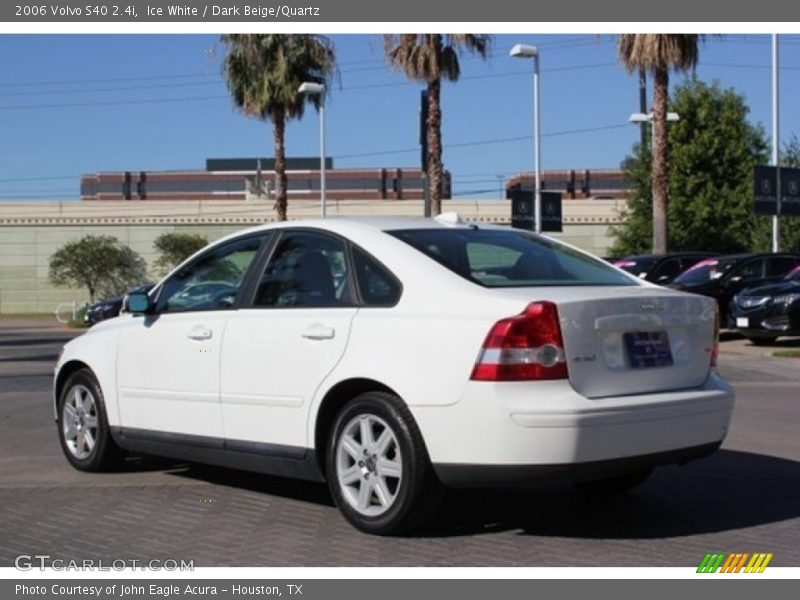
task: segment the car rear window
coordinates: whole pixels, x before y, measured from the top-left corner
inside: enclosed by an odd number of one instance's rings
[[[734,266],[735,261],[727,261],[719,259],[706,259],[697,263],[674,280],[675,283],[694,284],[705,283],[717,279],[721,277]]]
[[[544,238],[516,230],[476,229],[421,229],[388,231],[389,234],[403,241],[455,273],[477,284],[487,287],[579,286],[598,285],[637,285],[633,281],[600,259],[593,258]]]

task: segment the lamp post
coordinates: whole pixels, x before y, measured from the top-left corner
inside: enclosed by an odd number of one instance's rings
[[[524,44],[515,44],[508,55],[515,58],[534,59],[534,75],[533,80],[534,102],[533,126],[534,144],[534,207],[535,229],[536,233],[541,233],[541,147],[539,95],[539,75],[540,71],[538,47]]]
[[[641,126],[643,128],[645,124],[652,124],[653,117],[653,113],[640,113],[632,113],[629,118],[630,123]],[[676,122],[680,120],[679,114],[675,112],[667,112],[667,122]],[[652,134],[650,137],[651,152],[652,150]]]
[[[772,162],[776,169],[776,213],[772,218],[772,252],[778,252],[780,248],[779,219],[782,197],[780,170],[779,95],[779,41],[778,34],[772,34]]]
[[[325,88],[324,84],[309,82],[303,82],[298,89],[299,94],[312,95],[318,95],[320,99],[320,185],[321,217],[326,218],[326,172],[325,149],[325,122],[324,118],[325,106]]]

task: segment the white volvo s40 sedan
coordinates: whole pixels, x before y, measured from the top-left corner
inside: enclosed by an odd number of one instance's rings
[[[328,483],[334,500],[349,521],[363,531],[387,535],[420,526],[433,512],[442,486],[528,486],[561,480],[589,490],[625,490],[641,482],[655,466],[686,462],[717,450],[727,431],[734,400],[733,390],[716,374],[718,320],[715,300],[650,285],[573,247],[520,230],[462,222],[452,214],[433,219],[373,218],[335,219],[266,225],[228,236],[192,256],[148,293],[130,293],[123,315],[100,323],[64,347],[55,372],[54,403],[61,445],[71,465],[86,472],[112,469],[129,451]]]

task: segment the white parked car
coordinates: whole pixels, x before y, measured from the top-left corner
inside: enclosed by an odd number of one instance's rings
[[[387,535],[417,527],[433,512],[442,486],[526,486],[553,481],[572,481],[589,490],[627,490],[642,481],[654,466],[687,462],[715,451],[726,434],[734,400],[733,390],[716,374],[718,322],[715,300],[650,285],[577,249],[545,237],[503,227],[465,223],[451,214],[434,219],[360,218],[273,224],[247,230],[218,241],[189,259],[148,293],[131,293],[122,316],[102,322],[65,346],[56,366],[54,400],[58,431],[66,457],[79,470],[98,471],[113,468],[128,450],[308,480],[327,481],[336,504],[351,523],[363,531]],[[212,282],[224,292],[209,295],[206,282]]]

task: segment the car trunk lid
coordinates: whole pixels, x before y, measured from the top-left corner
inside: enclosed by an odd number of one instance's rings
[[[589,398],[645,393],[697,387],[703,384],[708,375],[715,346],[716,302],[712,299],[652,286],[586,287],[566,287],[502,289],[504,295],[527,302],[545,299],[555,302],[558,310],[570,383],[579,392]]]

